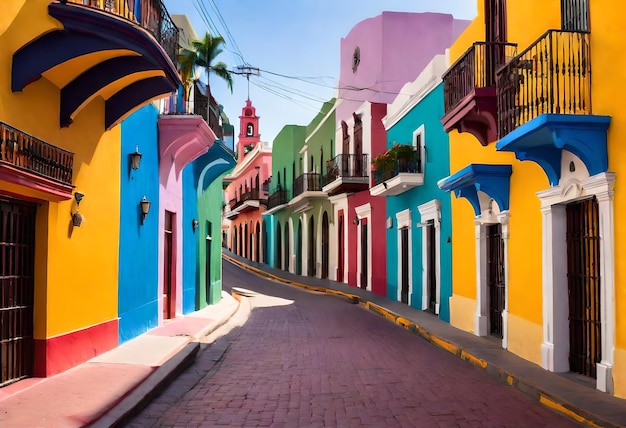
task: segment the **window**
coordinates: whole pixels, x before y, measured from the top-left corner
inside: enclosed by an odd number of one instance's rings
[[[426,151],[424,135],[424,125],[423,125],[413,132],[413,145],[416,151],[416,165],[417,173],[424,173],[425,165]]]
[[[589,30],[589,4],[588,0],[561,0],[561,12],[562,30],[588,32]]]

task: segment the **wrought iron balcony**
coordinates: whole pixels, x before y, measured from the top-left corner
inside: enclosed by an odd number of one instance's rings
[[[267,210],[269,211],[275,208],[288,203],[289,201],[289,195],[287,190],[278,190],[273,193],[269,195],[267,202]]]
[[[515,56],[517,45],[511,43],[489,42],[476,42],[453,64],[443,76],[444,88],[444,116],[441,121],[446,132],[456,129],[462,132],[468,132],[476,136],[483,145],[495,140],[497,133],[497,124],[496,70],[506,63],[507,59]]]
[[[327,173],[322,179],[323,188],[321,189],[327,194],[332,195],[349,192],[356,192],[369,189],[369,166],[367,154],[340,154],[331,160],[327,161]]]
[[[370,189],[371,196],[394,196],[405,192],[415,187],[423,184],[424,179],[421,153],[413,147],[412,153],[404,153],[402,157],[378,164],[373,174],[375,186]]]
[[[0,121],[0,169],[10,169],[9,174],[15,177],[21,175],[34,175],[45,180],[51,180],[65,186],[72,186],[73,164],[74,154],[61,148],[54,146],[16,129]],[[39,187],[50,187],[41,183],[37,183]],[[71,196],[71,187],[65,191]],[[42,181],[35,178],[28,181]]]
[[[260,205],[260,203],[264,203],[267,198],[267,193],[261,191],[257,187],[243,193],[238,199],[231,199],[230,203],[231,205],[231,210],[238,213],[250,211],[258,209]]]
[[[299,195],[305,192],[314,192],[316,191],[321,192],[322,188],[321,183],[321,175],[318,173],[305,173],[296,178],[295,182],[294,191],[294,198]]]
[[[592,114],[591,103],[591,57],[588,33],[560,30],[549,30],[499,70],[497,75],[498,109],[499,124],[497,137],[502,138],[520,126],[543,114],[571,114],[588,115]]]
[[[70,3],[75,3],[99,9],[119,16],[138,24],[151,33],[163,48],[171,60],[173,64],[177,64],[177,56],[179,45],[179,30],[173,22],[162,0],[66,0]]]

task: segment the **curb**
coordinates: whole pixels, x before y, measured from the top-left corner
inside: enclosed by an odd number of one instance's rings
[[[258,275],[283,283],[300,287],[309,290],[331,295],[338,295],[350,299],[352,303],[361,303],[365,308],[414,333],[431,343],[455,355],[461,359],[475,366],[485,370],[488,375],[496,380],[503,381],[543,405],[573,420],[591,427],[603,427],[618,428],[622,426],[605,420],[546,391],[532,383],[496,365],[491,364],[458,345],[437,336],[424,329],[416,323],[405,318],[394,312],[372,302],[362,299],[356,295],[318,286],[312,286],[285,279],[248,265],[223,253],[222,255],[224,259]]]
[[[103,428],[114,427],[134,416],[136,412],[144,407],[166,387],[177,376],[186,369],[193,363],[200,348],[200,342],[190,342],[147,377],[139,386],[134,389],[119,402],[109,411],[100,418],[90,425],[90,427],[99,428]]]

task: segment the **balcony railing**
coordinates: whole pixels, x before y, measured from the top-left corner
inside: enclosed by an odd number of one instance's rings
[[[476,42],[451,66],[443,76],[444,86],[444,110],[446,114],[454,109],[459,103],[464,98],[477,88],[496,87],[496,72],[499,67],[506,63],[507,58],[515,56],[517,45],[511,43],[489,42]]]
[[[359,178],[368,177],[368,154],[340,154],[333,159],[327,162],[327,172],[323,179],[323,184],[324,186],[339,178]]]
[[[273,193],[269,195],[267,202],[267,209],[269,210],[280,205],[286,204],[289,202],[288,191],[286,190],[278,190]]]
[[[179,30],[173,22],[162,0],[68,0],[68,2],[84,5],[102,10],[120,16],[140,25],[151,33],[163,48],[173,63],[177,65],[177,57],[179,37]]]
[[[548,30],[531,45],[514,58],[498,71],[497,80],[499,125],[498,134],[500,138],[540,115],[548,113],[557,114],[591,114],[591,57],[588,33],[559,30]]]
[[[308,191],[321,191],[322,188],[321,183],[321,175],[318,173],[305,173],[296,178],[295,182],[294,191],[294,197]]]
[[[9,164],[20,169],[25,170],[68,185],[72,185],[73,163],[73,153],[47,143],[34,137],[24,133],[4,123],[0,122],[0,164]]]
[[[387,163],[384,163],[377,167],[374,173],[374,181],[376,185],[380,184],[402,173],[407,173],[422,174],[422,165],[420,153],[414,149],[412,153],[405,157],[393,160]]]

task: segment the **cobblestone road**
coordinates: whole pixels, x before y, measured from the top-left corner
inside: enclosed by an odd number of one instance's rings
[[[342,299],[310,293],[253,276],[226,262],[224,266],[224,288],[241,287],[250,290],[250,313],[239,312],[225,328],[230,331],[218,339],[198,356],[196,363],[126,426],[133,427],[215,427],[219,426],[250,427],[260,426],[283,427],[563,427],[579,426],[531,400],[519,392],[490,378],[480,370],[382,318]]]

